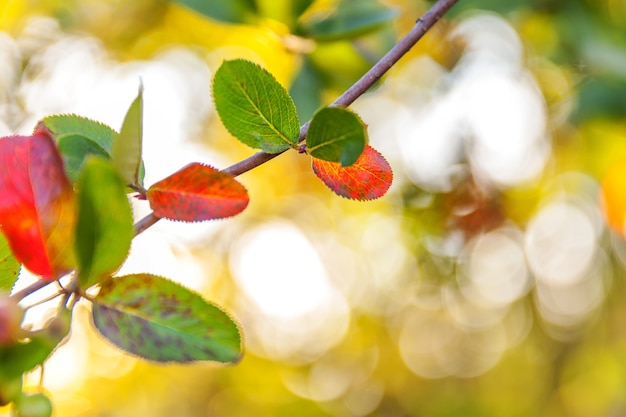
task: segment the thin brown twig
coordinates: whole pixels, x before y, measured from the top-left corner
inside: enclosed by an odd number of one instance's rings
[[[384,56],[365,74],[330,105],[347,107],[368,90],[420,40],[452,6],[456,4],[459,0],[439,0],[419,19],[411,30]],[[263,164],[283,153],[270,154],[263,152],[259,152],[222,170],[234,176],[238,176]],[[135,224],[135,236],[146,230],[160,220],[154,213],[150,213]],[[301,126],[299,138],[299,143],[305,139],[310,121]]]
[[[368,90],[424,36],[447,11],[459,1],[457,0],[439,0],[419,19],[409,33],[403,38],[362,77],[330,105],[347,107]],[[257,167],[276,157],[282,153],[270,154],[259,152],[222,170],[234,176],[240,175]],[[18,301],[55,281],[40,280],[20,290],[10,296]],[[160,219],[153,212],[138,221],[134,226],[136,236],[157,223]],[[299,138],[299,143],[305,139],[310,121],[301,126]]]
[[[12,294],[10,297],[18,301],[19,301],[38,290],[54,282],[56,282],[55,281],[51,281],[39,280]]]

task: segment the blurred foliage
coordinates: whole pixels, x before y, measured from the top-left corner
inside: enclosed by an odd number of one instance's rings
[[[74,356],[55,355],[81,364],[76,378],[55,384],[53,368],[45,372],[57,416],[203,415],[236,416],[582,416],[623,415],[626,411],[626,304],[623,300],[626,254],[624,235],[626,136],[626,2],[618,0],[462,0],[391,72],[374,93],[357,101],[355,108],[369,126],[371,141],[387,155],[388,149],[399,148],[390,161],[397,176],[388,197],[366,204],[337,199],[310,174],[308,158],[280,157],[242,177],[252,197],[248,214],[216,225],[217,231],[186,246],[203,275],[202,293],[233,311],[246,333],[247,352],[238,366],[154,366],[124,356],[80,325],[73,331]],[[19,42],[19,69],[0,83],[0,125],[15,128],[30,114],[19,93],[37,70],[37,54],[63,36],[95,37],[110,59],[120,64],[155,60],[164,51],[183,46],[214,71],[223,59],[246,58],[262,64],[294,95],[302,121],[352,83],[404,33],[434,1],[387,0],[376,3],[382,16],[367,34],[353,30],[343,39],[315,36],[354,2],[265,0],[232,2],[73,0],[0,0],[0,29]],[[506,56],[509,77],[527,80],[542,100],[533,107],[543,115],[528,125],[538,126],[538,148],[544,157],[536,174],[517,181],[503,181],[479,163],[482,153],[512,139],[521,127],[516,125],[483,149],[475,134],[455,130],[446,146],[453,155],[444,181],[428,182],[410,172],[416,163],[405,162],[418,124],[427,115],[440,117],[426,142],[440,143],[438,133],[456,124],[447,110],[436,113],[438,99],[455,90],[476,51],[470,39],[487,25],[467,26],[477,15],[500,28],[488,40],[519,39],[521,57],[511,42],[485,58],[492,63]],[[233,162],[250,154],[247,148],[234,144],[213,113],[201,120],[192,141],[222,152],[225,160]],[[247,270],[238,261],[245,260],[272,297],[263,305],[242,282]],[[303,313],[286,319],[274,311],[291,296]],[[318,269],[320,259],[328,288],[310,287],[306,278]],[[502,283],[476,279],[476,271],[495,271],[493,275],[523,277]],[[316,309],[308,311],[297,291],[320,297]],[[55,25],[32,26],[36,16],[49,16]],[[200,14],[183,6],[223,5]],[[508,94],[493,109],[505,107],[516,98]],[[476,87],[486,94],[491,72]],[[147,175],[161,162],[145,160]],[[466,89],[461,103],[473,108]],[[283,270],[290,279],[276,280]]]

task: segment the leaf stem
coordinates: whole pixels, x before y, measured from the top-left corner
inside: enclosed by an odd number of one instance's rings
[[[29,305],[24,307],[25,310],[29,309],[36,306],[46,303],[56,298],[65,294],[69,294],[64,290],[66,289],[61,289],[55,293],[48,296]]]
[[[22,300],[22,299],[40,289],[56,281],[51,281],[39,280],[18,291],[11,295],[10,297],[18,301]]]
[[[348,106],[367,91],[421,39],[434,25],[458,0],[440,0],[420,18],[409,32],[384,56],[365,74],[354,84],[331,104],[335,106]]]
[[[152,212],[147,215],[138,221],[134,226],[135,232],[135,236],[136,236],[144,231],[156,223],[161,219],[158,217]]]
[[[439,0],[419,19],[411,30],[384,56],[366,73],[354,84],[332,103],[331,106],[338,106],[347,107],[368,90],[394,65],[426,34],[449,9],[456,4],[459,0]],[[249,157],[230,166],[222,171],[232,175],[237,176],[249,171],[271,160],[284,152],[273,154],[262,152],[258,152]],[[135,235],[138,235],[156,223],[160,219],[152,213],[135,223]],[[301,126],[299,138],[299,142],[304,141],[310,124],[309,120]]]

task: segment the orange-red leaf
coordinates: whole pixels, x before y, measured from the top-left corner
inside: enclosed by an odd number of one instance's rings
[[[246,189],[229,174],[220,171],[212,167],[196,163],[191,163],[175,173],[151,186],[147,193],[147,197],[156,216],[181,221],[199,221],[223,218],[236,215],[245,209],[249,200]]]
[[[371,146],[367,146],[359,158],[353,165],[346,167],[342,167],[339,163],[326,161],[315,158],[312,158],[312,165],[314,173],[332,190],[340,196],[351,199],[362,200],[370,200],[378,198],[384,195],[391,185],[393,178],[393,173],[389,164],[383,156]]]
[[[0,139],[0,225],[16,258],[30,271],[47,279],[55,279],[74,268],[73,239],[76,216],[75,205],[75,196],[71,185],[64,172],[62,160],[56,148],[50,133],[45,127],[38,127],[32,136],[13,136]]]

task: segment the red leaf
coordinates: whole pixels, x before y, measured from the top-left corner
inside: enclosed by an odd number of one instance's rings
[[[0,139],[0,225],[16,258],[30,271],[49,280],[55,279],[75,268],[73,243],[75,220],[75,196],[71,185],[64,172],[62,160],[56,148],[50,133],[45,127],[38,127],[32,136],[13,136]]]
[[[181,221],[199,221],[223,218],[236,215],[245,209],[249,200],[246,189],[229,174],[199,163],[191,163],[175,173],[151,186],[147,193],[147,197],[156,216]]]
[[[393,173],[391,167],[383,156],[371,146],[367,146],[359,158],[353,165],[346,167],[342,167],[339,163],[326,161],[315,158],[312,158],[312,167],[315,174],[332,190],[340,196],[351,199],[362,200],[370,200],[378,198],[384,195],[391,185],[393,178]]]

